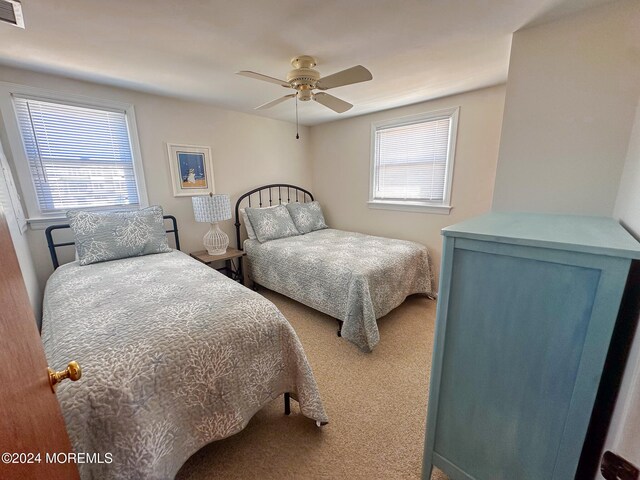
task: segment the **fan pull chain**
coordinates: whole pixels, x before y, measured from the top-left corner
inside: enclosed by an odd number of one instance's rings
[[[298,97],[297,92],[295,97],[296,105],[296,139],[299,139],[298,124]]]

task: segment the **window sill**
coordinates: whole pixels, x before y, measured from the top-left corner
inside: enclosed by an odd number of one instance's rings
[[[369,207],[369,208],[391,210],[406,211],[435,214],[448,215],[453,207],[449,205],[433,204],[418,202],[405,202],[376,200],[371,200],[367,202]]]
[[[63,224],[68,224],[68,219],[64,216],[56,217],[36,218],[31,218],[26,220],[31,230],[43,230],[52,225]]]
[[[27,219],[27,222],[31,230],[43,230],[52,225],[63,224],[68,225],[69,221],[65,211],[60,211],[49,214],[50,215],[40,213],[41,217],[35,217]],[[79,207],[69,209],[71,210],[83,210],[100,212],[133,211],[149,207],[148,203],[141,203],[128,206],[124,205],[108,207]]]

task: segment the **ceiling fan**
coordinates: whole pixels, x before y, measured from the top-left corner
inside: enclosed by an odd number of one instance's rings
[[[323,91],[338,87],[372,80],[372,74],[365,67],[358,65],[322,78],[319,72],[313,68],[318,64],[313,56],[302,55],[291,59],[291,65],[295,68],[287,74],[286,81],[250,71],[241,71],[236,74],[281,85],[286,88],[293,88],[296,92],[277,99],[256,107],[256,110],[266,109],[292,98],[302,101],[313,100],[325,106],[338,113],[343,113],[350,109],[353,105]],[[315,93],[314,90],[322,90]]]

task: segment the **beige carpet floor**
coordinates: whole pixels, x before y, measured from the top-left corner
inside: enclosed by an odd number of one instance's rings
[[[177,476],[178,480],[241,479],[370,479],[399,480],[420,478],[436,302],[420,296],[410,297],[399,307],[378,321],[381,340],[373,353],[362,353],[357,347],[336,336],[337,323],[333,319],[274,292],[261,290],[262,294],[274,302],[293,326],[302,342],[315,375],[331,423],[321,428],[316,427],[314,422],[300,414],[296,402],[292,400],[292,414],[284,417],[282,397],[259,411],[242,432],[204,447],[187,461]],[[435,471],[433,479],[447,479],[442,473]]]

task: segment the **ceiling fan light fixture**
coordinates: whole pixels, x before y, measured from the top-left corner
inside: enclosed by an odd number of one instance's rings
[[[278,104],[287,99],[295,97],[297,101],[308,101],[313,100],[338,113],[342,113],[352,108],[353,105],[334,96],[324,93],[325,90],[361,82],[372,80],[372,74],[365,67],[358,65],[322,78],[320,72],[315,69],[317,61],[313,56],[301,55],[291,59],[291,65],[295,68],[286,75],[286,82],[276,78],[250,71],[241,71],[237,74],[281,85],[296,90],[295,94],[285,96],[257,107],[259,109],[266,109]],[[319,93],[313,90],[324,90]]]
[[[298,100],[303,101],[309,101],[313,98],[313,93],[311,89],[305,89],[297,92],[297,94]]]
[[[304,90],[313,90],[320,79],[320,73],[313,68],[318,64],[314,57],[302,55],[302,56],[294,57],[291,61],[291,65],[295,68],[287,74],[287,81],[291,87],[299,91]],[[309,98],[298,98],[304,101],[310,100],[310,95]]]

